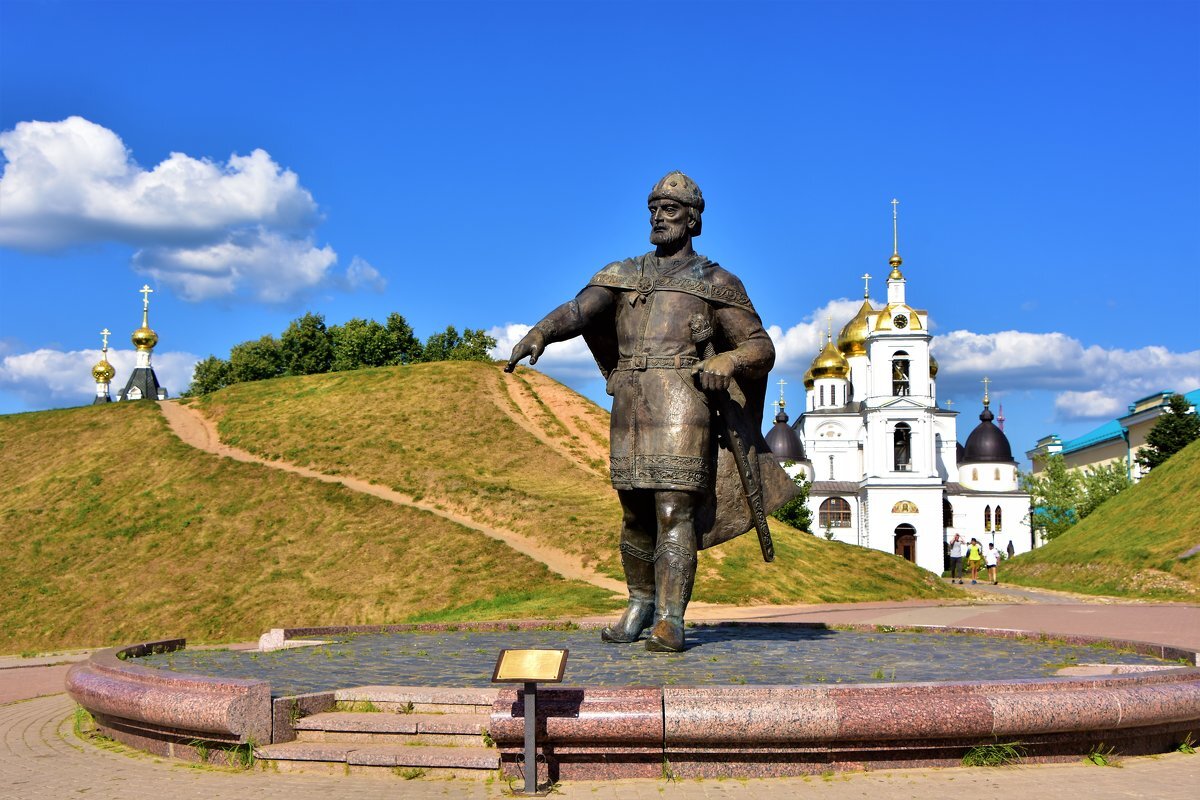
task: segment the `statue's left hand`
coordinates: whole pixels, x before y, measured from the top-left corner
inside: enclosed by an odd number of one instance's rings
[[[729,353],[720,353],[710,358],[706,359],[696,366],[696,372],[701,388],[706,391],[716,391],[728,389],[736,367],[735,361]]]

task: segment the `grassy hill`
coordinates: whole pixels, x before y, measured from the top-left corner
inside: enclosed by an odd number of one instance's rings
[[[1093,594],[1200,602],[1200,554],[1182,560],[1178,557],[1200,544],[1200,441],[1196,441],[1161,465],[1139,483],[1106,502],[1091,515],[1049,544],[1005,564],[1003,580],[1015,583]]]
[[[0,416],[0,529],[5,555],[0,581],[0,653],[110,644],[146,637],[179,635],[204,642],[253,638],[269,627],[343,623],[364,624],[428,619],[574,616],[607,612],[622,605],[609,591],[566,579],[491,538],[432,514],[264,466],[221,458],[185,445],[169,431],[156,403],[129,403]],[[508,528],[571,553],[600,572],[620,578],[616,547],[619,516],[614,493],[593,460],[571,457],[572,446],[547,447],[545,436],[571,437],[546,406],[539,418],[542,439],[517,423],[498,367],[475,363],[441,363],[284,379],[232,386],[197,403],[217,421],[223,441],[253,452],[390,486],[487,524]],[[834,543],[774,523],[778,558],[766,566],[751,535],[702,554],[696,600],[745,604],[868,600],[947,596],[954,590],[895,556]],[[520,382],[535,394],[549,379],[528,373]]]

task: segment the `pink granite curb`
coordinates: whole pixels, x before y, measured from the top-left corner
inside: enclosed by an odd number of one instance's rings
[[[102,732],[116,739],[164,755],[186,756],[194,749],[193,741],[212,742],[228,745],[269,742],[272,732],[270,687],[266,681],[218,678],[198,674],[178,673],[141,666],[126,660],[156,652],[168,652],[185,647],[185,639],[175,639],[143,643],[98,651],[85,662],[74,665],[67,673],[66,690],[73,700],[93,714]],[[174,747],[183,744],[185,751]]]

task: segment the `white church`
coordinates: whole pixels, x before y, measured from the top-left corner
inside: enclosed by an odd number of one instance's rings
[[[982,413],[963,446],[957,439],[957,412],[938,406],[937,383],[938,364],[932,355],[927,311],[910,306],[897,245],[890,260],[886,306],[873,308],[866,292],[860,310],[841,330],[835,345],[831,335],[803,378],[806,391],[805,411],[790,427],[781,394],[775,426],[767,433],[767,445],[793,476],[801,472],[811,483],[808,502],[815,532],[848,543],[891,552],[939,575],[945,568],[948,545],[955,533],[1012,554],[1024,553],[1034,546],[1029,523],[1029,495],[1019,489],[1017,465],[1004,432],[994,424],[985,379]]]

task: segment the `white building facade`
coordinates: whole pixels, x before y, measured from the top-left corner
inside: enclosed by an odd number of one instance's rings
[[[891,258],[886,304],[877,310],[866,297],[856,316],[841,329],[836,345],[830,336],[805,377],[806,409],[793,426],[804,456],[790,469],[811,479],[809,502],[814,532],[849,543],[891,552],[939,575],[945,568],[949,543],[955,533],[1012,554],[1026,552],[1033,546],[1029,525],[1029,495],[1019,490],[1017,467],[1005,434],[994,425],[986,390],[983,411],[964,448],[957,442],[957,413],[937,405],[937,363],[932,355],[927,313],[908,304],[906,283],[897,251]]]

